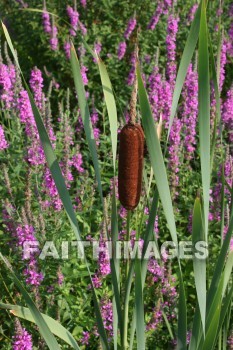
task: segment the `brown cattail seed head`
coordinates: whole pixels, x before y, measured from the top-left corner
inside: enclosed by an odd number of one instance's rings
[[[123,207],[128,210],[132,210],[136,208],[139,202],[140,198],[142,183],[143,158],[144,150],[144,134],[142,129],[139,124],[135,124],[129,123],[123,127],[120,133],[119,154],[119,168],[118,177],[119,199]]]

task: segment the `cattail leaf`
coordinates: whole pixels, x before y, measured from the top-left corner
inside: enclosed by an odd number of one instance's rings
[[[80,348],[71,333],[66,329],[57,321],[50,317],[42,313],[41,314],[42,316],[49,328],[52,333],[61,339],[69,345],[74,349],[76,350],[80,350]],[[17,305],[15,305],[0,303],[0,308],[11,310],[11,312],[13,315],[34,323],[36,323],[31,312],[28,308]]]
[[[185,292],[183,278],[181,268],[180,261],[178,261],[178,270],[177,272],[179,280],[179,292],[178,313],[178,321],[177,342],[177,350],[186,350],[187,348],[187,309]]]
[[[180,63],[177,75],[176,80],[173,96],[169,126],[167,140],[168,141],[172,125],[176,112],[180,96],[185,79],[188,69],[188,67],[190,63],[194,53],[197,44],[199,32],[200,22],[201,8],[201,4],[200,4],[197,10],[193,21],[190,30],[185,46]]]
[[[214,57],[212,43],[210,39],[209,41],[210,52],[211,76],[213,81],[214,87],[215,96],[216,104],[216,117],[214,121],[214,128],[212,137],[211,142],[211,154],[210,159],[211,169],[212,171],[213,165],[214,155],[216,143],[217,135],[217,127],[219,124],[220,138],[222,141],[222,136],[221,115],[221,108],[220,95],[218,85],[218,78],[216,70],[216,66]]]
[[[86,136],[94,167],[95,171],[96,178],[98,183],[98,187],[101,199],[103,205],[103,196],[100,170],[98,158],[96,147],[96,143],[93,132],[88,104],[85,93],[84,85],[83,84],[79,61],[74,47],[73,43],[71,43],[71,58],[70,58],[74,81],[78,100],[82,119]]]
[[[11,39],[7,30],[6,26],[2,23],[2,25],[6,39],[19,70],[20,71],[26,88],[28,93],[33,113],[37,127],[40,138],[41,143],[43,147],[47,163],[50,170],[53,178],[61,200],[68,218],[77,240],[81,242],[81,237],[79,228],[78,223],[68,191],[58,162],[52,146],[42,119],[39,111],[36,105],[29,88],[25,80],[23,75],[14,49],[12,43]],[[109,349],[108,342],[102,319],[98,302],[94,287],[92,281],[91,274],[88,263],[84,253],[84,259],[89,276],[92,290],[95,308],[96,317],[98,329],[100,335],[100,339],[103,349]]]
[[[199,124],[200,156],[201,162],[202,188],[203,186],[203,202],[204,218],[205,236],[207,242],[208,230],[209,200],[210,180],[210,89],[209,66],[208,38],[207,26],[206,13],[205,1],[202,0],[201,11],[201,16],[199,38],[198,61],[198,105],[199,113],[198,114]]]
[[[148,222],[144,239],[141,264],[142,286],[143,290],[144,288],[147,271],[148,260],[144,258],[148,245],[150,241],[153,241],[154,237],[154,226],[158,207],[159,195],[157,188],[155,188],[154,194],[150,210]],[[132,320],[131,324],[130,337],[130,344],[129,349],[131,350],[133,349],[135,332],[136,326],[136,315],[135,308],[134,308]],[[130,292],[134,270],[134,260],[133,260],[130,267],[126,287],[126,296],[127,300],[129,300]]]
[[[233,216],[231,216],[228,230],[222,245],[219,256],[218,256],[216,264],[214,269],[214,273],[212,278],[210,287],[207,294],[207,315],[208,315],[212,302],[214,299],[215,294],[217,293],[224,266],[226,261],[226,257],[228,252],[231,239],[233,231]]]
[[[164,162],[161,148],[151,110],[149,103],[148,97],[145,89],[141,75],[140,69],[137,63],[137,68],[138,90],[140,106],[142,118],[142,122],[149,153],[152,166],[158,190],[163,207],[169,230],[170,230],[171,236],[174,243],[177,244],[177,238],[176,227],[171,197],[166,170]]]
[[[121,304],[120,296],[119,283],[119,270],[120,268],[119,263],[119,259],[116,259],[116,257],[114,254],[110,259],[111,274],[112,282],[113,294],[114,292],[113,301],[113,308],[114,314],[113,312],[114,334],[114,346],[117,350],[117,346],[118,334],[117,332],[118,328],[118,322],[119,324],[120,334],[122,337],[123,331],[123,324]],[[115,181],[114,179],[113,188],[112,202],[111,221],[111,241],[113,245],[113,250],[115,253],[115,245],[118,240],[118,229],[117,208],[116,204],[115,185]]]
[[[105,100],[109,118],[111,135],[112,146],[113,160],[114,171],[115,173],[116,163],[117,139],[117,112],[115,100],[110,79],[105,65],[100,58],[96,55],[102,84]]]
[[[15,274],[12,267],[7,259],[0,253],[0,258],[4,264],[9,273],[18,289],[19,289],[23,297],[31,312],[31,314],[33,318],[39,329],[39,331],[41,335],[45,341],[48,346],[50,350],[59,350],[61,349],[56,339],[49,329],[47,322],[46,322],[37,308],[35,304],[20,281]]]
[[[190,342],[189,346],[189,350],[196,350],[198,347],[198,345],[200,342],[202,334],[202,327],[200,311],[199,307],[199,303],[197,301],[197,303],[194,316],[192,329]]]
[[[231,313],[231,307],[230,307],[232,302],[233,296],[233,283],[231,287],[231,288],[228,293],[224,299],[222,304],[220,316],[219,325],[218,333],[220,333],[222,327],[227,314],[229,311],[229,309]]]
[[[136,327],[137,345],[137,349],[140,350],[145,350],[146,343],[145,336],[145,332],[144,311],[144,305],[143,298],[142,285],[141,264],[141,260],[136,258],[135,263],[135,300],[136,320]]]
[[[201,259],[196,257],[195,252],[195,246],[197,242],[205,240],[204,230],[203,226],[202,211],[200,198],[196,198],[194,206],[193,214],[192,229],[192,239],[194,255],[193,260],[194,272],[195,284],[201,317],[202,323],[203,332],[205,335],[205,327],[206,305],[206,259]]]

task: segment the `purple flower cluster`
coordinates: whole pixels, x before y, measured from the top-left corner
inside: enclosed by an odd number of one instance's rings
[[[12,105],[13,99],[13,86],[15,79],[15,70],[14,66],[11,65],[11,67],[6,65],[2,63],[0,63],[0,98],[3,102],[4,105],[6,109],[10,109]]]
[[[223,83],[224,85],[225,75],[225,66],[227,62],[227,55],[228,43],[225,38],[222,41],[221,53],[220,62],[220,71],[219,88],[220,92],[222,91]]]
[[[180,119],[176,116],[173,121],[173,123],[170,134],[169,141],[169,145],[168,149],[169,153],[169,168],[171,171],[172,181],[172,185],[173,189],[175,189],[179,183],[179,179],[178,175],[180,162],[180,151],[181,135],[182,123]]]
[[[49,12],[48,14],[46,7],[46,3],[45,0],[44,0],[42,16],[42,20],[43,26],[45,33],[50,34],[52,30],[50,18]]]
[[[88,70],[88,68],[86,66],[82,65],[81,68],[81,73],[83,84],[84,86],[88,85],[88,81],[87,74],[86,74]]]
[[[127,39],[127,41],[130,37],[136,26],[137,22],[135,17],[133,17],[129,19],[127,27],[124,34],[125,39]]]
[[[71,45],[69,41],[66,41],[64,44],[63,49],[64,47],[65,54],[67,59],[70,59],[71,53]]]
[[[55,183],[53,179],[50,171],[48,167],[46,167],[44,174],[43,181],[44,185],[44,189],[46,193],[51,199],[50,201],[47,201],[43,204],[45,204],[45,207],[49,207],[52,205],[56,211],[60,211],[62,208],[62,202],[59,196]]]
[[[132,86],[134,82],[135,78],[135,73],[136,61],[136,57],[135,52],[133,52],[130,59],[131,68],[127,79],[127,85]]]
[[[187,26],[188,25],[190,25],[194,19],[195,14],[198,8],[198,4],[196,2],[190,9],[188,16]]]
[[[9,146],[7,140],[6,142],[4,131],[2,126],[0,124],[0,151],[3,150],[7,149]]]
[[[82,154],[79,152],[75,154],[72,158],[72,164],[76,170],[80,173],[83,173],[84,172],[83,163]]]
[[[109,340],[111,340],[113,336],[113,313],[112,304],[111,300],[106,297],[103,297],[100,302],[100,308],[101,314],[103,321],[104,327],[107,333]]]
[[[168,128],[170,115],[170,111],[172,102],[172,91],[170,83],[162,79],[162,76],[159,71],[158,65],[156,64],[151,74],[148,79],[149,87],[149,98],[152,110],[153,116],[156,122],[158,122],[161,114],[163,122],[165,128]]]
[[[81,4],[83,8],[86,8],[87,2],[87,0],[80,0],[80,4]]]
[[[29,262],[27,262],[27,266],[23,273],[26,278],[26,283],[32,286],[39,286],[43,280],[44,278],[43,274],[39,271],[38,264],[36,258],[37,251],[34,251],[33,254],[31,252]],[[34,227],[26,224],[27,225],[18,225],[15,236],[16,236],[18,247],[22,247],[25,241],[37,241],[37,240],[35,236],[35,231]],[[25,258],[25,256],[22,257]]]
[[[175,282],[175,278],[171,277],[170,274],[169,269],[166,265],[166,259],[163,257],[162,261],[158,262],[155,258],[150,258],[148,265],[148,269],[149,273],[148,279],[149,287],[153,290],[155,294],[162,293],[163,297],[163,302],[159,298],[156,306],[151,309],[149,321],[146,326],[146,331],[152,330],[156,330],[159,325],[163,322],[162,311],[167,310],[168,319],[171,319],[175,317],[174,310],[173,312],[176,302],[177,296],[177,292],[175,286],[174,287]]]
[[[72,28],[70,30],[70,35],[72,36],[76,36],[76,32],[78,28],[79,17],[79,13],[74,9],[70,6],[67,6],[67,13],[70,19],[70,21]]]
[[[80,341],[82,345],[88,345],[89,343],[90,337],[90,333],[87,331],[83,331],[83,336]]]
[[[93,129],[93,132],[97,147],[99,144],[100,130],[97,125],[98,125],[99,118],[97,110],[94,107],[91,115],[91,121]]]
[[[223,123],[228,134],[229,142],[232,143],[233,141],[233,85],[230,90],[228,90],[226,99],[224,103],[223,102],[222,113],[222,117]]]
[[[176,73],[176,37],[178,30],[178,28],[179,18],[174,16],[172,13],[168,18],[167,33],[166,41],[167,53],[167,62],[166,75],[167,73],[168,80],[172,86],[173,87],[175,83]]]
[[[34,99],[38,108],[41,110],[42,108],[42,103],[43,95],[42,91],[43,87],[43,80],[41,71],[36,67],[31,71],[30,81],[29,79],[29,81],[31,89],[34,95]]]
[[[154,30],[159,21],[160,18],[162,14],[168,15],[169,9],[174,5],[172,4],[176,2],[173,0],[161,0],[157,2],[157,7],[153,15],[147,28],[151,30]]]
[[[123,58],[125,55],[127,46],[125,41],[121,42],[120,41],[118,48],[118,58],[119,60],[123,59]]]
[[[58,36],[57,38],[58,32],[57,27],[56,27],[54,23],[53,23],[51,31],[51,36],[49,41],[51,49],[54,51],[58,50]]]
[[[31,350],[33,349],[32,338],[31,334],[29,334],[25,328],[22,328],[21,323],[20,325],[19,320],[16,324],[15,335],[13,336],[13,340],[12,349],[15,350]]]
[[[196,129],[198,110],[198,77],[197,72],[193,70],[192,64],[190,64],[187,74],[182,94],[183,100],[183,104],[181,109],[184,137],[184,146],[187,152],[186,156],[187,160],[192,160],[192,155],[195,150],[196,138]]]

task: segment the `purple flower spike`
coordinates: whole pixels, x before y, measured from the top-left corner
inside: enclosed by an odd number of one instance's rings
[[[124,58],[126,52],[126,48],[127,46],[125,40],[124,42],[120,42],[118,48],[118,58],[119,60],[123,59],[123,56]]]
[[[136,26],[137,22],[135,17],[132,18],[131,17],[128,23],[127,27],[124,34],[125,39],[127,39],[127,41],[130,37]]]

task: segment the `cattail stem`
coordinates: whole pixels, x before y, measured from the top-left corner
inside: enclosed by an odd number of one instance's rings
[[[136,122],[136,106],[137,102],[138,84],[136,74],[136,64],[135,66],[135,70],[134,79],[133,88],[131,96],[130,105],[130,122],[131,124],[135,124]],[[135,51],[136,63],[138,59],[138,47],[136,43],[135,47]]]

